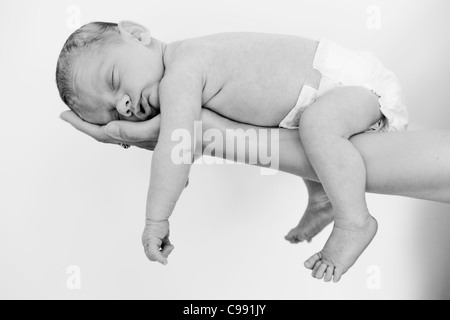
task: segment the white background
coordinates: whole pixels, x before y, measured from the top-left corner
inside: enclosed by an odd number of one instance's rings
[[[151,157],[150,153],[134,149],[125,151],[115,146],[102,145],[77,132],[57,118],[65,108],[59,98],[54,80],[56,61],[62,45],[71,32],[72,15],[68,10],[72,4],[81,10],[80,22],[134,20],[148,26],[156,38],[167,42],[219,32],[246,31],[293,34],[330,39],[346,47],[372,51],[390,68],[397,72],[404,85],[412,120],[412,129],[450,129],[450,94],[448,76],[450,69],[449,2],[445,0],[335,0],[219,1],[205,0],[49,1],[1,0],[0,5],[0,86],[1,93],[0,222],[0,298],[44,298],[75,299],[88,298],[187,299],[322,299],[450,298],[450,279],[447,273],[450,263],[448,248],[449,206],[393,197],[369,196],[370,208],[381,224],[379,236],[340,285],[329,285],[313,280],[302,266],[303,261],[322,247],[330,229],[309,245],[291,246],[282,238],[298,221],[306,205],[306,192],[299,178],[281,173],[273,177],[261,176],[258,169],[245,166],[195,166],[192,171],[190,188],[184,194],[172,219],[172,239],[176,247],[168,267],[148,263],[140,244]],[[68,290],[66,269],[73,264],[81,268],[81,290]],[[381,31],[367,28],[368,8],[375,4],[381,11]],[[381,273],[381,290],[370,290],[367,285],[369,266],[375,266]]]

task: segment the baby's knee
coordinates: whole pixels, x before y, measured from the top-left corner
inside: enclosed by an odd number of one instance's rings
[[[319,134],[324,135],[336,135],[340,137],[348,139],[353,135],[365,131],[373,124],[380,120],[382,116],[379,106],[378,97],[371,91],[363,87],[339,87],[318,99],[315,103],[305,110],[300,121],[300,134],[306,137]]]
[[[323,121],[324,117],[321,110],[313,107],[310,107],[304,111],[301,117],[299,124],[299,132],[302,137],[307,138],[313,135],[313,137],[316,133],[323,132],[327,127],[327,122]]]

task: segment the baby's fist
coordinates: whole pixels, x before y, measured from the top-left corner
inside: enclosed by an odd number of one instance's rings
[[[142,240],[144,247],[146,255],[150,261],[156,261],[166,266],[168,262],[167,258],[174,249],[174,246],[170,242],[169,238],[170,232],[169,230],[170,226],[168,221],[157,222],[155,221],[147,220],[145,229],[143,235]]]

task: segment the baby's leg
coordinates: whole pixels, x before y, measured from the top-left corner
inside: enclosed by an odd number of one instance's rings
[[[335,224],[333,232],[322,252],[313,256],[305,263],[306,267],[314,270],[313,276],[320,279],[326,275],[326,281],[330,281],[334,276],[334,281],[338,282],[342,276],[357,260],[373,239],[377,230],[377,222],[369,213],[365,199],[366,179],[366,172],[364,162],[356,148],[348,140],[354,135],[365,131],[382,118],[377,96],[367,89],[360,87],[340,87],[320,98],[306,110],[302,117],[300,125],[300,135],[307,154],[334,208]]]
[[[300,222],[297,227],[291,230],[285,239],[293,244],[306,241],[311,242],[313,238],[334,221],[332,205],[321,183],[307,180],[304,180],[309,196],[308,206]]]

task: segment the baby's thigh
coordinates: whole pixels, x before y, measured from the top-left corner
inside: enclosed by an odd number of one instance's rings
[[[355,134],[364,132],[383,118],[380,108],[379,101],[379,97],[370,90],[363,87],[355,87],[343,86],[335,89],[322,96],[305,111],[300,122],[300,132],[319,129],[328,132],[340,134],[348,138]]]

